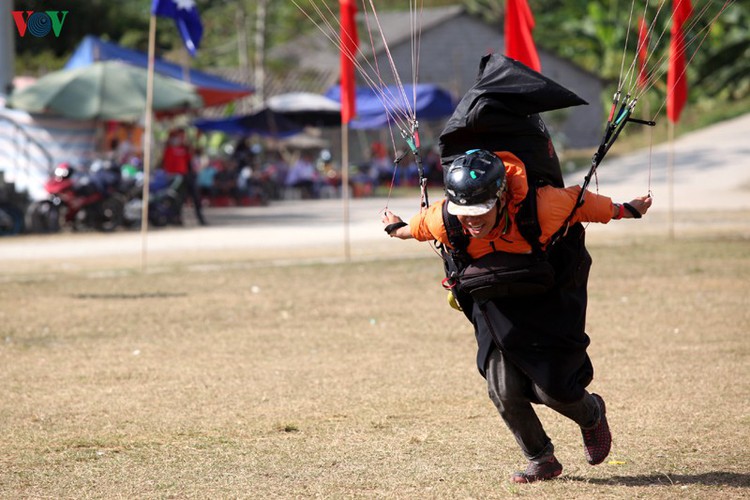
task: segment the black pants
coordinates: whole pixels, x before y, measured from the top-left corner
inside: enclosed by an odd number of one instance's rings
[[[202,211],[202,202],[196,175],[191,173],[185,176],[185,181],[183,185],[183,200],[189,198],[194,206],[196,217],[201,225],[205,225],[206,223]]]
[[[499,349],[494,348],[488,358],[486,372],[489,395],[507,426],[514,436],[524,455],[530,461],[540,463],[547,461],[554,453],[554,447],[550,439],[546,434],[531,402],[533,398],[573,421],[582,427],[591,427],[599,420],[599,409],[597,401],[585,390],[583,398],[573,403],[562,403],[551,398],[538,387],[532,380],[505,357]]]

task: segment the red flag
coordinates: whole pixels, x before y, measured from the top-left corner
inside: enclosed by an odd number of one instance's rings
[[[541,66],[538,54],[533,39],[532,34],[535,24],[534,18],[526,0],[507,0],[504,31],[505,37],[505,55],[520,62],[537,71],[541,71]]]
[[[673,20],[671,28],[670,55],[667,79],[667,101],[666,106],[668,119],[674,123],[678,122],[682,110],[687,100],[688,90],[686,75],[685,42],[683,31],[683,25],[691,15],[693,10],[690,0],[673,0]]]
[[[341,92],[341,115],[342,123],[349,123],[356,114],[356,100],[355,69],[354,62],[356,58],[359,41],[355,22],[356,6],[352,0],[340,0],[340,29],[341,45],[340,64],[341,74],[340,78]]]
[[[637,49],[637,55],[639,66],[637,81],[639,88],[644,89],[648,84],[648,74],[647,70],[648,50],[649,40],[648,31],[648,27],[643,17],[639,17],[639,25]]]

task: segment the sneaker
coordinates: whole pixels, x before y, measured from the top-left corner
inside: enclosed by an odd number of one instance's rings
[[[608,423],[606,417],[606,410],[604,401],[598,394],[592,394],[599,406],[600,410],[600,415],[599,422],[594,427],[586,429],[581,427],[584,444],[584,449],[588,464],[595,465],[602,463],[609,454],[611,447],[611,435]]]
[[[528,483],[553,479],[561,474],[563,469],[562,465],[557,460],[553,455],[547,462],[541,463],[530,462],[524,472],[516,472],[511,477],[511,482],[518,483]]]

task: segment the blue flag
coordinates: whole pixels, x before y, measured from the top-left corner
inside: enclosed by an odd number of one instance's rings
[[[151,11],[153,15],[172,18],[175,22],[186,48],[191,55],[195,56],[201,40],[203,32],[203,28],[195,2],[195,0],[152,0],[152,6]]]

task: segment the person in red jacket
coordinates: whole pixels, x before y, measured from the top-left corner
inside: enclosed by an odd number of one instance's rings
[[[522,235],[520,211],[530,189],[524,164],[512,153],[471,150],[455,159],[444,171],[446,198],[421,211],[407,223],[387,209],[382,217],[386,232],[393,238],[438,242],[448,248],[456,244],[449,234],[450,227],[458,227],[468,241],[464,251],[468,255],[456,280],[458,287],[455,297],[461,308],[473,324],[478,344],[477,365],[481,374],[486,378],[490,397],[529,463],[524,471],[513,474],[511,481],[521,483],[552,479],[562,474],[562,466],[555,457],[553,446],[531,404],[543,404],[577,423],[581,429],[587,461],[593,466],[603,462],[611,448],[611,436],[602,396],[585,391],[593,378],[593,367],[586,351],[590,341],[585,331],[586,285],[591,259],[584,247],[582,222],[608,223],[612,219],[640,218],[653,203],[649,196],[637,197],[627,203],[613,203],[610,198],[586,191],[582,205],[575,209],[581,190],[579,186],[564,188],[549,186],[537,187],[534,193],[539,232],[538,245]],[[503,262],[516,262],[519,255],[527,255],[529,268],[545,260],[550,262],[552,284],[540,290],[535,282],[532,292],[511,282]],[[472,291],[462,281],[471,267],[489,271],[490,282]],[[551,239],[562,234],[574,240],[553,244]],[[516,267],[513,271],[516,280],[519,271]],[[451,218],[456,218],[460,226],[453,223]]]
[[[193,168],[193,152],[186,139],[185,129],[180,128],[171,132],[166,146],[164,150],[162,161],[162,168],[168,173],[172,175],[180,175],[184,178],[182,195],[184,201],[185,195],[189,196],[194,206],[196,217],[201,225],[207,225],[202,212],[202,204],[196,180],[198,176]]]

